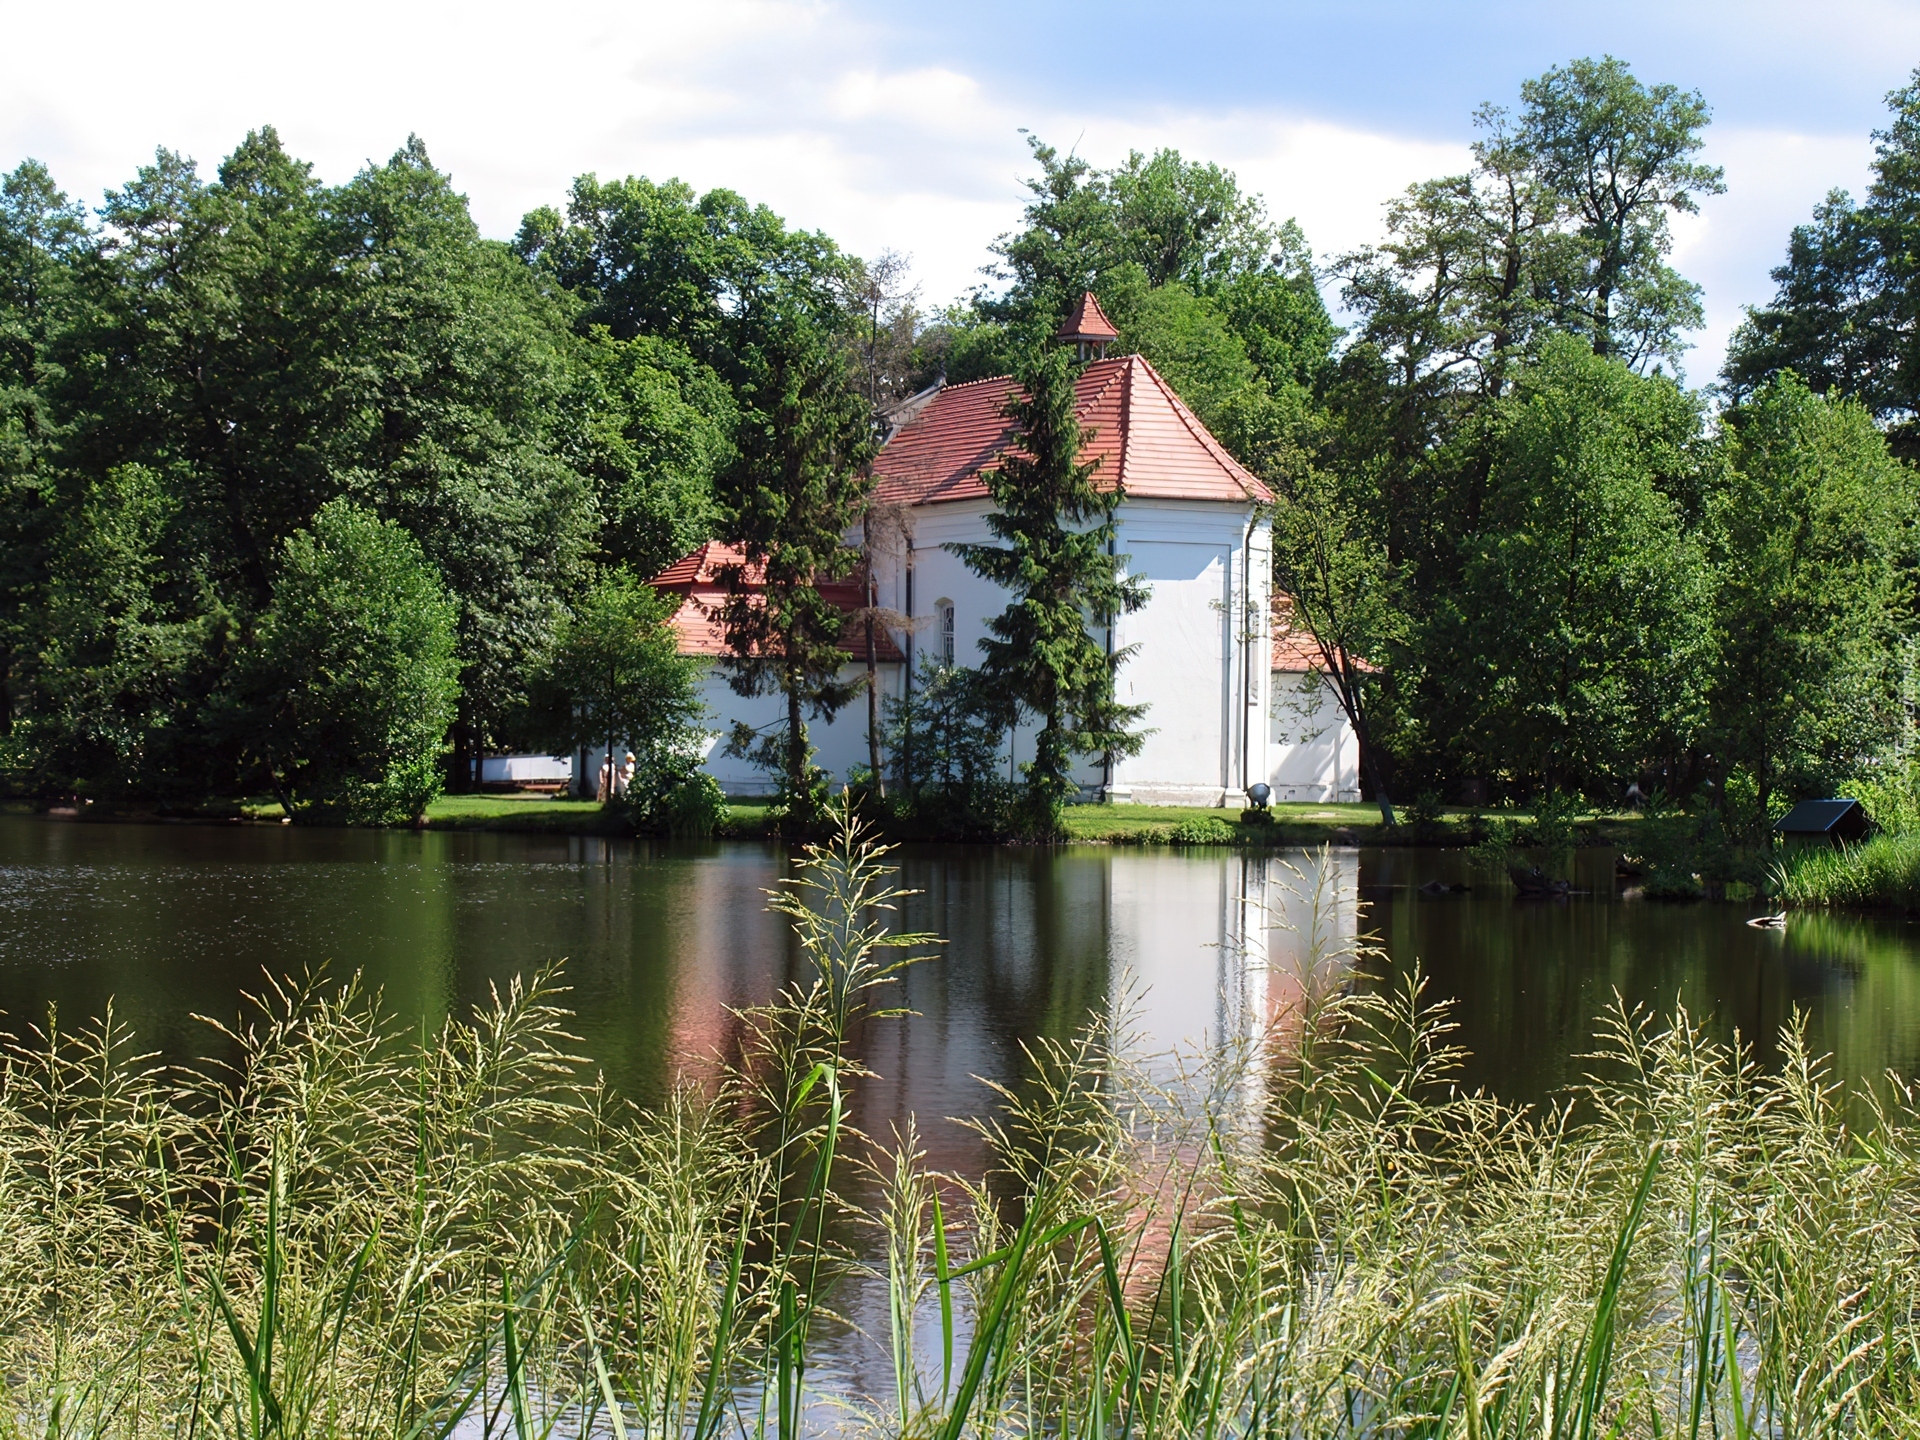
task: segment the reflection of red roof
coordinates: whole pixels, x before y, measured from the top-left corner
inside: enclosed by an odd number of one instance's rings
[[[1291,598],[1276,591],[1271,601],[1271,623],[1272,645],[1270,671],[1291,673],[1325,672],[1327,665],[1316,638],[1309,630],[1295,624]],[[1378,668],[1362,660],[1352,659],[1353,668],[1361,673],[1374,673]]]
[[[1069,313],[1055,334],[1057,340],[1108,342],[1118,339],[1118,332],[1102,311],[1095,296],[1090,292],[1083,292],[1082,298]]]
[[[725,567],[743,565],[744,552],[719,542],[707,542],[658,574],[649,582],[661,590],[678,593],[684,598],[669,622],[679,637],[678,649],[682,654],[718,657],[730,653],[720,615],[728,595],[720,573]],[[863,607],[863,581],[858,575],[818,586],[823,597],[849,613]],[[865,625],[844,626],[841,644],[855,661],[866,661]],[[880,662],[900,661],[904,658],[883,627],[876,626],[875,659]],[[750,566],[745,573],[749,587],[758,586],[764,573],[761,567]]]
[[[1266,486],[1230,456],[1144,358],[1136,355],[1091,362],[1076,377],[1077,411],[1083,430],[1082,462],[1096,464],[1095,483],[1102,489],[1117,485],[1130,497],[1249,502],[1273,499]],[[916,505],[986,497],[980,472],[992,468],[1015,438],[1011,423],[1001,413],[1015,386],[1009,376],[946,387],[889,441],[874,464],[878,502]]]

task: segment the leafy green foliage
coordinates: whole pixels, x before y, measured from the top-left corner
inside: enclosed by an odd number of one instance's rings
[[[717,521],[713,480],[731,457],[734,405],[731,393],[715,374],[674,343],[645,336],[622,342],[596,326],[577,347],[575,390],[566,401],[579,426],[566,458],[595,485],[595,508],[600,521],[599,550],[604,563],[626,566],[641,576],[652,576],[711,536]]]
[[[679,601],[621,570],[607,571],[556,627],[551,646],[536,674],[527,726],[529,739],[557,754],[602,749],[619,761],[630,747],[637,765],[625,802],[639,824],[672,827],[677,806],[689,807],[680,825],[708,823],[698,795],[680,796],[681,787],[692,786],[704,795],[697,773],[706,732],[699,727],[705,708],[699,694],[702,661],[679,653],[677,635],[668,623]]]
[[[1861,203],[1837,189],[1816,207],[1809,223],[1792,231],[1784,264],[1772,273],[1778,288],[1772,303],[1751,312],[1731,341],[1724,375],[1736,400],[1782,371],[1792,370],[1816,393],[1836,392],[1856,398],[1878,418],[1895,426],[1896,448],[1911,448],[1910,423],[1920,408],[1920,365],[1916,365],[1914,319],[1920,308],[1915,268],[1920,228],[1920,70],[1910,83],[1886,96],[1892,118],[1885,129],[1875,131],[1874,179]]]
[[[1900,705],[1902,638],[1910,626],[1915,492],[1910,472],[1891,458],[1869,412],[1857,402],[1821,397],[1789,374],[1760,388],[1728,418],[1724,473],[1711,503],[1710,530],[1715,572],[1714,618],[1719,658],[1713,684],[1714,749],[1723,767],[1741,766],[1755,779],[1762,816],[1775,792],[1825,791],[1895,737],[1905,717]]]
[[[309,530],[296,531],[284,544],[272,599],[242,665],[240,716],[295,821],[393,824],[416,819],[441,789],[440,752],[458,689],[454,608],[418,545],[405,530],[343,499],[324,505]]]
[[[206,605],[192,570],[182,574],[168,544],[178,513],[177,503],[152,470],[128,464],[70,490],[62,522],[53,532],[32,638],[38,650],[19,662],[21,711],[9,740],[16,779],[43,793],[70,789],[107,798],[192,785],[217,764],[222,751],[195,756],[196,729],[222,673],[215,660],[230,640],[231,617]]]
[[[1643,379],[1571,339],[1548,346],[1538,367],[1523,373],[1494,413],[1484,530],[1467,554],[1457,615],[1448,626],[1466,663],[1456,673],[1490,766],[1507,765],[1565,788],[1638,773],[1685,752],[1702,721],[1711,642],[1706,560],[1661,481],[1683,467],[1698,420],[1692,402],[1663,378]]]
[[[1019,821],[1016,788],[1008,773],[1009,732],[1013,718],[983,672],[925,657],[906,694],[884,698],[884,742],[897,767],[896,784],[887,797],[889,813],[916,837],[970,839],[995,837],[1015,832]]]

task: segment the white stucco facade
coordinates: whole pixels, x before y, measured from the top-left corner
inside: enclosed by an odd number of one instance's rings
[[[735,722],[745,722],[761,733],[784,733],[787,711],[783,694],[742,697],[733,691],[719,661],[707,659],[700,692],[709,712],[704,768],[714,776],[727,796],[739,798],[767,797],[776,791],[774,778],[747,760],[725,754],[727,737]],[[811,718],[807,720],[809,742],[816,751],[815,762],[842,783],[868,764],[867,699],[864,691],[830,723]],[[896,662],[883,662],[876,667],[881,697],[900,694],[901,666]],[[865,664],[848,664],[840,678],[865,684]]]
[[[1275,802],[1357,802],[1361,799],[1358,745],[1352,727],[1324,675],[1309,669],[1274,669],[1271,674],[1268,745],[1269,782]]]
[[[1146,583],[1150,595],[1143,609],[1118,619],[1111,644],[1133,650],[1118,670],[1117,689],[1123,702],[1144,705],[1142,751],[1116,762],[1110,775],[1094,762],[1079,771],[1083,799],[1240,808],[1253,780],[1272,780],[1268,651],[1269,527],[1253,505],[1143,499],[1123,501],[1117,511],[1115,549],[1128,572]],[[987,502],[965,501],[917,508],[910,517],[910,544],[875,566],[877,602],[919,622],[892,637],[908,662],[879,665],[882,696],[900,696],[908,671],[930,654],[947,659],[949,613],[953,662],[978,665],[988,623],[1008,607],[1009,593],[972,572],[949,545],[996,542],[986,526]],[[772,781],[746,761],[724,755],[724,734],[739,720],[764,731],[784,723],[784,702],[778,695],[743,697],[733,694],[716,662],[711,662],[702,688],[716,733],[705,765],[731,796],[768,794]],[[864,696],[830,722],[808,721],[818,763],[841,782],[868,760]],[[1008,774],[1031,757],[1032,729],[1009,736]],[[849,678],[864,674],[864,666],[848,666]]]

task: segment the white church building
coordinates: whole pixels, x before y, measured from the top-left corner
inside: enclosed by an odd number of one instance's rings
[[[1117,673],[1118,698],[1146,706],[1140,753],[1079,772],[1083,798],[1139,803],[1242,807],[1252,784],[1265,781],[1278,801],[1358,800],[1358,746],[1319,666],[1312,643],[1273,618],[1268,488],[1230,456],[1143,356],[1103,357],[1116,332],[1088,294],[1059,332],[1085,359],[1076,381],[1083,461],[1095,464],[1095,485],[1119,488],[1114,547],[1126,570],[1146,583],[1150,596],[1142,609],[1118,618],[1106,643],[1133,649]],[[880,636],[874,658],[882,695],[900,696],[929,652],[950,664],[975,664],[988,622],[1006,608],[1010,595],[969,570],[950,545],[997,542],[985,523],[993,507],[983,477],[1018,438],[1004,411],[1015,381],[1002,377],[929,389],[896,412],[893,433],[874,464],[874,504],[886,510],[899,543],[877,548],[870,575],[872,602],[909,618],[909,626]],[[653,583],[683,597],[674,619],[684,652],[711,658],[705,690],[713,730],[724,736],[741,719],[760,729],[780,725],[785,706],[780,696],[740,697],[726,683],[715,613],[721,597],[717,571],[736,556],[709,544],[667,569]],[[862,698],[829,722],[808,725],[819,763],[839,778],[867,762],[867,706]],[[705,763],[731,796],[767,794],[772,777],[724,754],[716,740]],[[1008,737],[1009,774],[1032,755],[1030,730]],[[849,625],[849,675],[867,673],[864,639]],[[834,596],[849,611],[863,602],[858,578]]]

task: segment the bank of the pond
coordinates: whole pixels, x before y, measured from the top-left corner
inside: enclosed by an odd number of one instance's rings
[[[1787,853],[1775,867],[1772,890],[1781,901],[1795,907],[1920,910],[1920,835],[1880,835],[1854,846],[1809,846]]]
[[[1490,821],[1503,821],[1525,832],[1536,818],[1524,810],[1484,811],[1456,808],[1387,826],[1372,803],[1298,803],[1275,804],[1266,820],[1243,819],[1240,812],[1218,808],[1117,804],[1074,805],[1064,811],[1065,838],[1071,843],[1146,846],[1228,846],[1252,849],[1312,847],[1324,844],[1377,847],[1466,847],[1483,838]],[[629,833],[624,820],[598,803],[538,793],[445,794],[430,803],[420,826],[429,830],[612,837]],[[95,821],[171,821],[275,824],[285,818],[281,805],[267,798],[185,807],[80,804],[49,809],[17,801],[10,809]],[[1568,832],[1572,845],[1630,848],[1638,817],[1631,814],[1595,814],[1570,821]],[[769,801],[731,801],[714,838],[748,840],[780,838]]]
[[[1320,845],[1463,846],[1474,843],[1486,821],[1485,813],[1458,809],[1414,823],[1385,826],[1375,804],[1299,803],[1273,805],[1270,821],[1247,821],[1237,812],[1217,808],[1095,804],[1070,806],[1063,815],[1069,841],[1126,845],[1225,845],[1258,848]],[[619,826],[598,803],[536,795],[445,795],[428,807],[426,826],[433,829],[514,831],[598,835],[619,833]],[[718,833],[724,838],[749,839],[772,838],[776,831],[766,802],[735,801]],[[1631,832],[1632,816],[1594,816],[1574,823],[1577,844],[1621,844]],[[1503,817],[1524,825],[1532,822],[1526,812],[1500,812]]]

